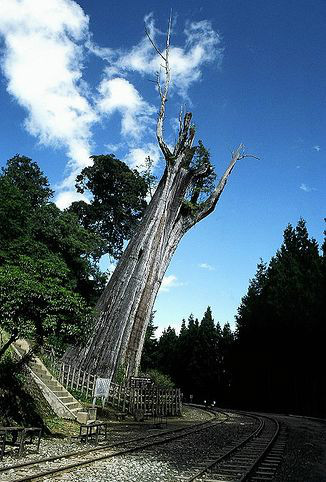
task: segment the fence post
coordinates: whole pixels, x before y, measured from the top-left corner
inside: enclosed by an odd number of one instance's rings
[[[70,386],[73,390],[73,385],[74,381],[76,368],[74,367],[72,372],[72,376]]]
[[[88,395],[89,390],[90,378],[90,374],[86,374],[88,375],[87,378],[87,383],[86,394],[86,398]]]

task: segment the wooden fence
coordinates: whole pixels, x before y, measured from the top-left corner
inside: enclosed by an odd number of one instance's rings
[[[181,415],[182,401],[182,397],[180,389],[165,389],[154,386],[147,388],[135,388],[111,383],[107,401],[111,405],[117,409],[134,415],[137,412],[142,412],[145,414],[161,415],[174,416]]]
[[[97,376],[86,372],[64,363],[60,363],[57,371],[58,373],[58,381],[66,388],[75,390],[86,397],[92,398],[94,393],[96,382]]]
[[[173,416],[181,415],[182,397],[180,389],[165,389],[153,385],[145,387],[132,387],[128,385],[122,385],[111,383],[106,403],[120,411],[134,415],[137,411],[146,414]],[[51,362],[51,370],[55,375],[60,383],[66,388],[78,391],[83,396],[93,399],[97,376],[83,371],[65,363],[52,359]]]

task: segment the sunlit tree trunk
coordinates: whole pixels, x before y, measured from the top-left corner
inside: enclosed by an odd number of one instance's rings
[[[189,207],[185,200],[192,187],[209,174],[211,167],[206,164],[195,168],[190,165],[196,149],[192,146],[195,133],[194,127],[191,123],[191,112],[180,117],[179,136],[172,152],[163,139],[163,124],[170,77],[169,58],[170,24],[164,55],[154,46],[164,62],[165,70],[165,81],[163,87],[158,80],[158,89],[161,101],[157,124],[157,139],[166,163],[165,171],[137,230],[122,256],[97,305],[97,320],[95,330],[86,347],[80,350],[76,349],[67,353],[65,358],[85,370],[112,378],[119,367],[123,367],[127,376],[137,374],[146,330],[156,297],[166,270],[181,238],[194,225],[213,211],[237,160],[246,157],[241,146],[233,153],[231,161],[223,176],[206,201]],[[197,201],[196,194],[192,200]]]

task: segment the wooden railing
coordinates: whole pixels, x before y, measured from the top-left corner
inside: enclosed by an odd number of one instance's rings
[[[64,363],[60,363],[58,373],[58,380],[63,386],[69,390],[69,388],[75,390],[79,392],[86,397],[92,398],[94,393],[96,382],[97,376],[86,372]]]
[[[126,413],[133,414],[137,411],[159,415],[174,416],[181,414],[182,401],[182,397],[180,389],[166,389],[155,386],[145,387],[133,387],[111,383],[108,395],[105,402],[118,410]],[[93,399],[97,376],[83,371],[63,362],[52,360],[51,365],[51,369],[58,380],[65,388],[75,390],[86,397]]]

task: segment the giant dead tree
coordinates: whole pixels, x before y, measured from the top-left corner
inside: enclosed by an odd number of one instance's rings
[[[145,333],[151,312],[164,275],[172,257],[181,239],[189,229],[208,215],[214,210],[230,175],[237,161],[247,156],[241,144],[232,154],[231,160],[224,174],[205,202],[199,202],[200,187],[213,170],[209,161],[194,165],[193,160],[197,147],[193,147],[195,128],[191,121],[192,113],[180,114],[178,138],[173,150],[165,143],[163,132],[166,105],[170,81],[169,51],[170,47],[170,20],[164,52],[160,51],[148,34],[149,39],[163,63],[164,73],[164,83],[157,77],[157,86],[161,101],[158,116],[156,133],[158,142],[166,163],[165,171],[149,204],[135,234],[129,243],[97,304],[97,319],[94,332],[85,348],[68,353],[66,358],[83,369],[112,379],[118,367],[123,367],[127,376],[136,375],[139,366]]]

